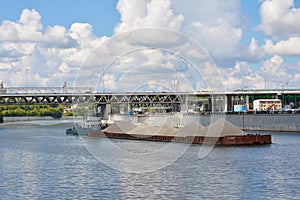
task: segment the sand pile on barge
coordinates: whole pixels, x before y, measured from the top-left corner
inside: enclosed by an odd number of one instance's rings
[[[228,121],[223,118],[220,118],[203,129],[197,132],[198,135],[196,136],[216,137],[235,136],[241,136],[245,135],[245,132],[238,127],[234,125]]]
[[[168,125],[169,124],[164,124],[164,126],[162,127],[160,127],[160,129],[158,133],[156,134],[159,135],[166,135],[175,136],[177,133],[177,129],[172,126]]]
[[[109,138],[122,139],[139,140],[143,140],[165,142],[179,142],[193,144],[202,144],[225,145],[254,145],[271,144],[272,142],[271,135],[257,135],[250,134],[246,135],[240,128],[221,118],[212,123],[207,127],[204,128],[203,126],[197,123],[191,123],[182,128],[177,129],[167,123],[162,126],[152,126],[145,123],[140,125],[136,126],[129,122],[119,122],[110,126],[102,131],[97,131]]]
[[[146,123],[144,123],[137,126],[133,129],[131,131],[127,132],[127,134],[136,135],[156,135],[167,136],[176,135],[177,129],[167,124],[165,124],[162,126],[152,126]]]
[[[159,130],[159,126],[152,126],[146,123],[141,123],[143,124],[140,124],[133,129],[128,132],[126,132],[127,134],[134,135],[156,135],[156,134]]]
[[[198,136],[200,132],[202,132],[205,127],[202,125],[194,122],[189,124],[188,124],[185,126],[179,129],[177,133],[177,136],[183,136],[181,137],[190,136]]]
[[[181,137],[192,136],[213,137],[237,136],[241,136],[245,135],[245,132],[239,128],[223,118],[220,118],[206,127],[202,125],[195,122],[190,123],[176,131],[175,127],[174,129],[175,133],[170,130],[166,129],[161,135],[176,135]]]
[[[130,122],[120,121],[118,121],[104,129],[103,132],[112,133],[125,133],[130,131],[134,129],[136,126]]]
[[[102,131],[104,132],[111,133],[124,133],[132,135],[150,135],[171,136],[175,136],[175,135],[183,137],[188,136],[218,137],[233,136],[240,136],[245,135],[245,132],[238,127],[227,121],[223,118],[220,118],[206,127],[200,124],[193,122],[179,129],[172,126],[167,123],[162,126],[152,126],[146,123],[138,124],[140,125],[135,125],[130,122],[121,121],[111,125]]]

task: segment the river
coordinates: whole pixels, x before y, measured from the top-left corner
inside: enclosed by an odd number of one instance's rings
[[[126,156],[121,158],[115,151],[116,147],[124,152],[133,152],[138,155],[166,147],[165,143],[156,142],[98,139],[70,136],[65,135],[65,129],[71,126],[67,121],[49,121],[17,122],[0,124],[0,199],[300,199],[300,133],[271,133],[273,138],[273,144],[264,146],[244,147],[214,147],[204,159],[199,159],[200,145],[175,144],[171,147],[157,152],[156,158],[147,158],[140,161],[138,156]],[[132,166],[136,166],[136,171],[132,173]],[[147,173],[140,169],[148,169]],[[171,156],[174,160],[168,160]]]

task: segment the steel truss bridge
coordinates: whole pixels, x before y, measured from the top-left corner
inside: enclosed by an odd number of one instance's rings
[[[13,88],[0,88],[0,105],[13,105],[54,104],[99,104],[97,105],[130,104],[130,108],[137,107],[166,107],[164,108],[177,106],[186,107],[185,110],[189,107],[196,107],[197,109],[201,106],[203,110],[210,111],[216,111],[233,110],[233,105],[243,104],[250,105],[254,99],[282,99],[283,103],[287,105],[292,103],[300,108],[300,89],[256,90],[238,90],[231,92],[217,92],[213,91],[189,92],[158,92],[110,93],[98,93],[87,87],[75,88],[66,87],[38,88]]]
[[[126,94],[128,93],[120,94],[110,94],[108,93],[104,94],[94,93],[96,94],[88,93],[79,93],[53,94],[48,93],[42,94],[34,94],[28,93],[26,94],[4,94],[0,95],[0,104],[61,104],[87,104],[91,103],[100,104],[123,103],[141,104],[150,105],[160,104],[181,103],[183,102],[183,97],[181,96],[185,94],[164,93],[146,94],[147,93],[139,94]]]

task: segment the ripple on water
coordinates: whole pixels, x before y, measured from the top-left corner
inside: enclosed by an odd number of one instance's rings
[[[127,199],[141,198],[154,199],[267,199],[300,199],[300,135],[294,134],[273,133],[274,144],[261,147],[217,147],[204,159],[198,160],[199,146],[193,144],[179,159],[162,169],[147,173],[128,173],[120,172],[102,164],[89,153],[79,139],[65,135],[65,130],[69,125],[52,126],[34,125],[30,126],[16,125],[5,126],[0,125],[0,199]],[[153,148],[160,148],[161,143],[145,142],[129,142],[125,140],[113,141],[127,150],[142,153]]]

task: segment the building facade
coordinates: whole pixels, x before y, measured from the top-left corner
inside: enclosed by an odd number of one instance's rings
[[[276,110],[281,110],[282,106],[282,104],[281,100],[277,99],[258,99],[253,101],[253,106],[254,110],[259,111]]]

